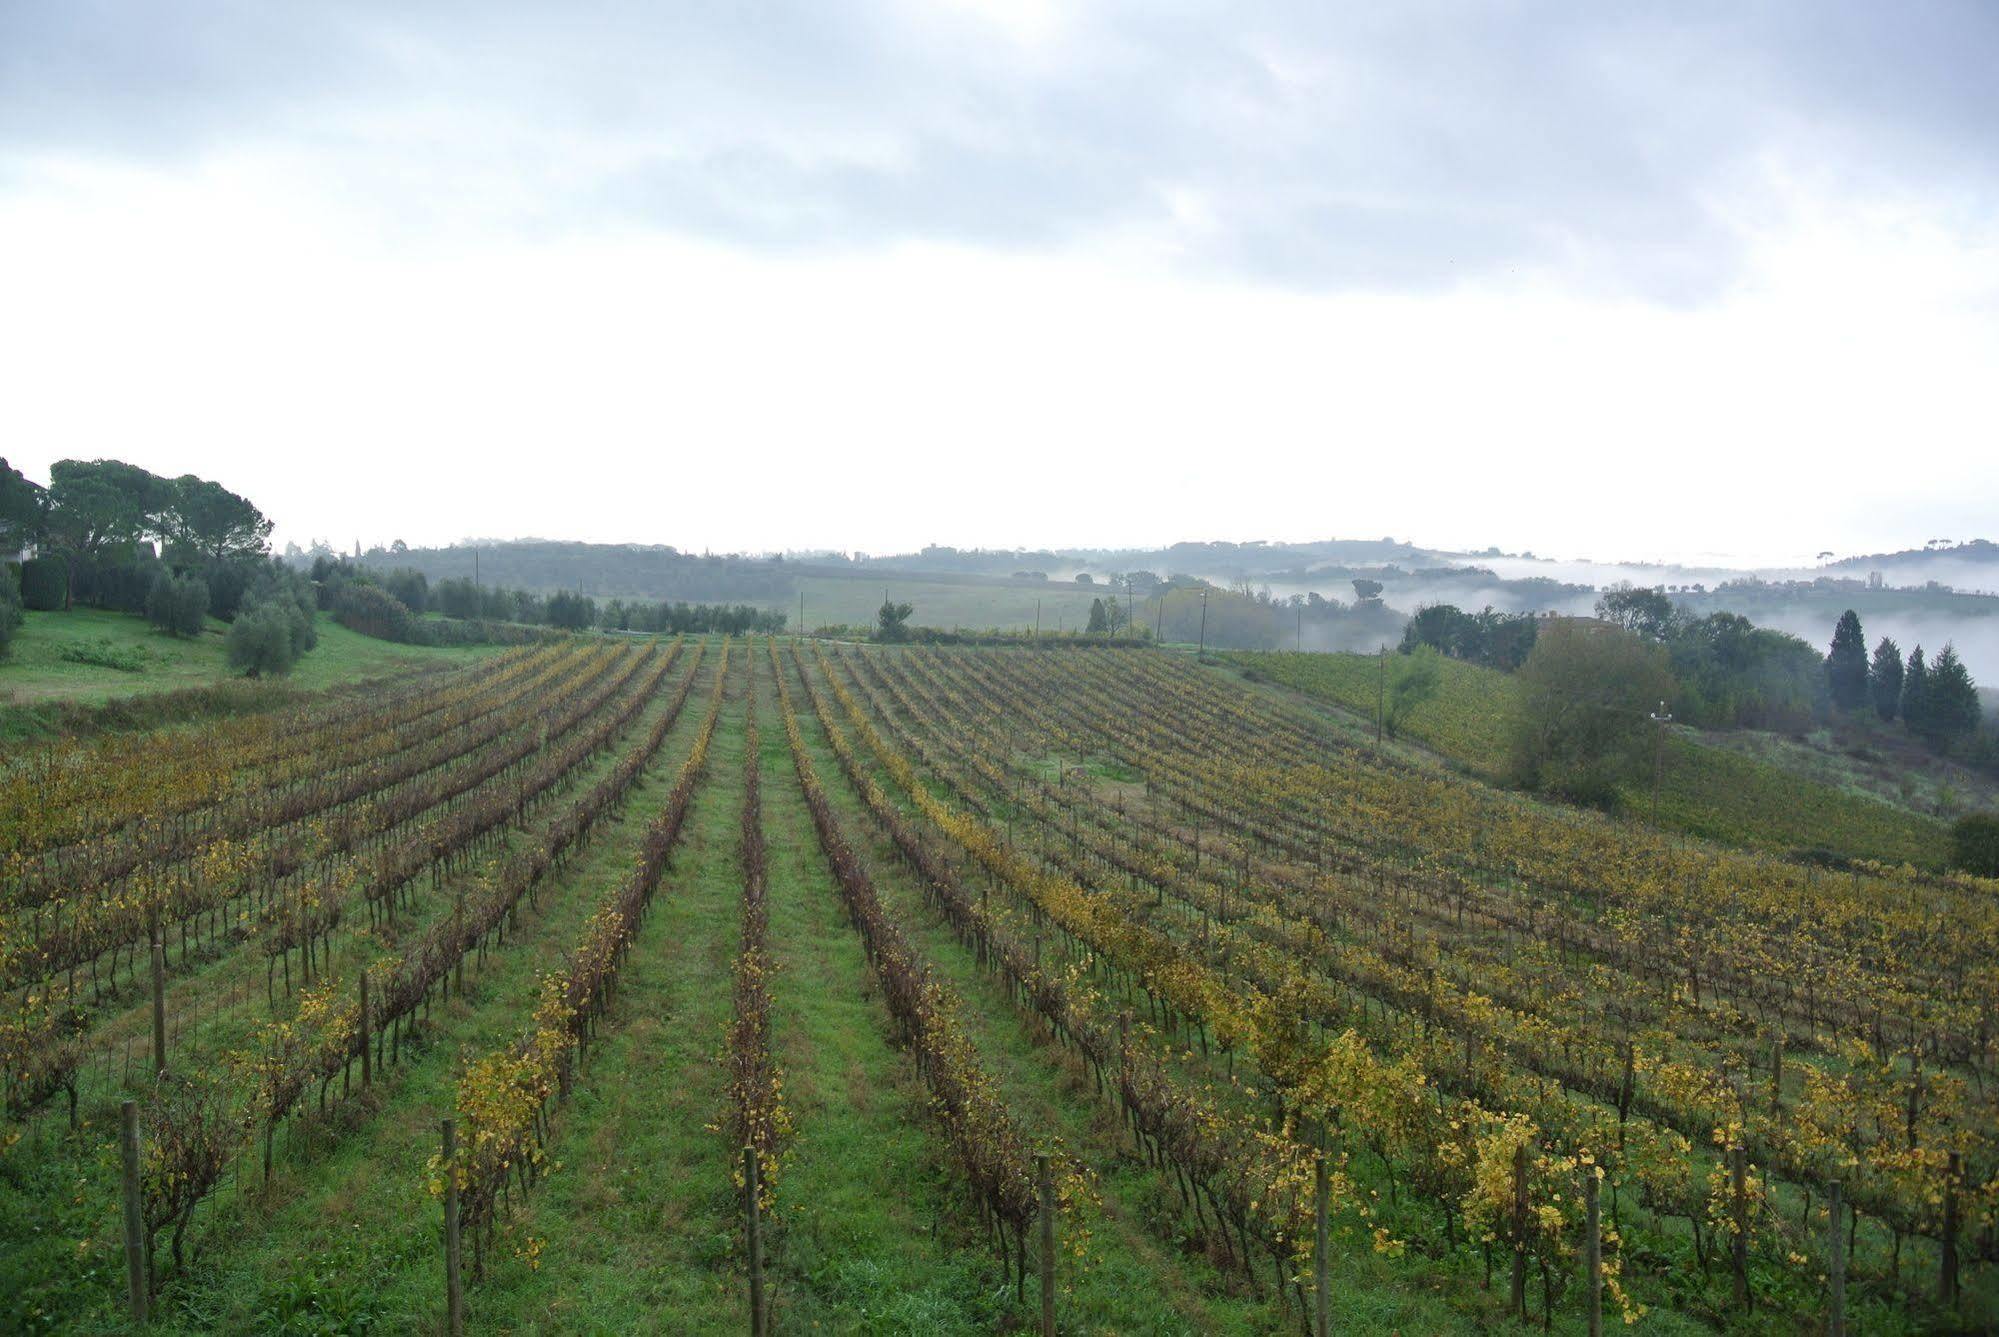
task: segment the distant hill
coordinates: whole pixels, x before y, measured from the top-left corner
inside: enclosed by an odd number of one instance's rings
[[[1886,571],[1933,565],[1941,561],[1965,563],[1999,569],[1999,544],[1985,539],[1973,539],[1958,544],[1851,557],[1828,563],[1828,569]]]

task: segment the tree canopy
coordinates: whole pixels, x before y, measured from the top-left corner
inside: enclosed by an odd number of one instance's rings
[[[1514,775],[1520,783],[1582,801],[1606,805],[1615,801],[1617,783],[1642,768],[1651,725],[1648,718],[1657,701],[1673,696],[1674,685],[1663,649],[1626,631],[1559,619],[1544,627],[1518,676],[1512,746]]]
[[[167,547],[215,561],[241,556],[254,556],[266,553],[273,522],[245,498],[216,483],[187,474],[164,485],[163,502],[156,516],[158,530]]]

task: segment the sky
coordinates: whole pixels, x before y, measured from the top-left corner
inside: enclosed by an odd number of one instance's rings
[[[280,542],[547,536],[732,551],[1151,545],[1186,539],[1362,537],[1612,559],[1783,563],[1999,534],[1999,5],[1984,3],[1381,4],[851,0],[847,3],[204,3],[0,2],[0,454],[37,479],[54,459],[108,457],[222,480],[275,518]]]

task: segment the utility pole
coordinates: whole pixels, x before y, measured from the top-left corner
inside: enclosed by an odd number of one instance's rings
[[[1205,626],[1207,618],[1208,590],[1204,585],[1202,592],[1202,603],[1199,640],[1197,651],[1197,657],[1205,654]]]
[[[1297,622],[1294,649],[1302,651],[1302,616],[1304,607],[1301,603],[1296,606]]]
[[[805,618],[805,593],[801,587],[799,594],[799,610],[797,631],[800,636],[804,635],[806,629]]]
[[[1655,741],[1655,776],[1654,799],[1652,807],[1652,822],[1656,826],[1658,822],[1663,773],[1663,747],[1665,726],[1674,718],[1666,709],[1666,702],[1662,700],[1657,711],[1648,716],[1657,726]]]
[[[1038,640],[1041,628],[1041,601],[1038,597],[1036,603],[1035,626],[1035,638]]]

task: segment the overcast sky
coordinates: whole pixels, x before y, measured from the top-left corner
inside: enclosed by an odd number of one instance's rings
[[[1592,4],[913,3],[193,3],[0,0],[0,453],[37,478],[55,458],[108,456],[218,478],[264,506],[283,541],[540,535],[734,549],[1158,543],[1184,538],[1365,536],[1609,558],[1797,558],[1999,533],[1999,4]]]

